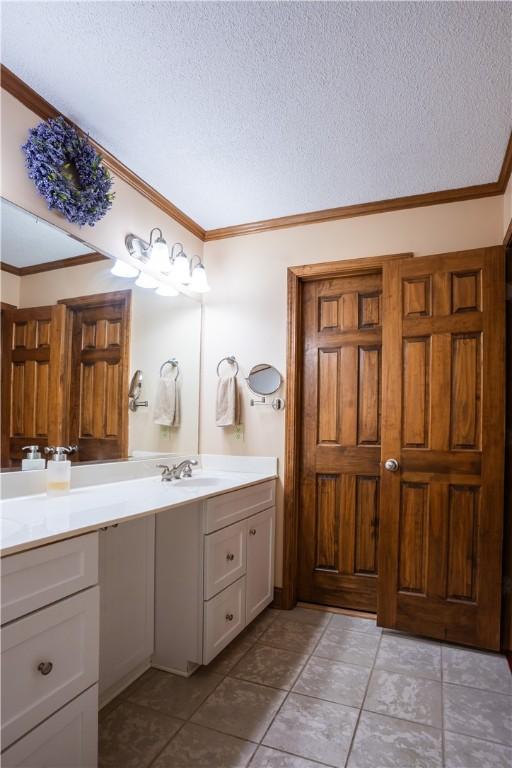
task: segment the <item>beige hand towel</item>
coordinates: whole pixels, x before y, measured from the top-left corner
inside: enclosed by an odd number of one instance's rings
[[[223,427],[236,426],[239,422],[239,401],[236,375],[229,375],[231,376],[222,377],[218,379],[216,406],[216,426]]]
[[[177,427],[180,425],[180,394],[179,387],[174,376],[161,376],[159,380],[155,399],[154,414],[154,423],[164,426]]]

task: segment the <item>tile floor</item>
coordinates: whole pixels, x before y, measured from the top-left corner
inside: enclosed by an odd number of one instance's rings
[[[321,768],[509,768],[512,764],[512,678],[505,657],[414,638],[378,628],[374,621],[298,607],[290,612],[267,610],[210,665],[187,679],[151,669],[100,712],[100,768]]]

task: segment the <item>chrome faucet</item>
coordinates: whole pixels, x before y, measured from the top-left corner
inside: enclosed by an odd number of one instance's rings
[[[157,467],[163,470],[161,476],[162,481],[169,481],[192,477],[192,466],[198,466],[198,461],[194,459],[185,459],[178,464],[171,467],[165,464],[158,464]]]

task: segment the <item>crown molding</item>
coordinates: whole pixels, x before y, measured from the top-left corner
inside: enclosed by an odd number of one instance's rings
[[[499,176],[497,181],[483,184],[395,198],[378,201],[345,206],[298,214],[210,230],[205,232],[205,241],[209,241],[291,227],[400,210],[501,195],[505,193],[512,171],[512,133],[511,131]]]
[[[104,164],[119,178],[127,183],[140,194],[144,196],[157,207],[200,239],[204,240],[205,230],[197,223],[127,167],[117,158],[97,142],[90,138],[91,143],[102,156]],[[11,71],[2,64],[1,69],[1,86],[25,106],[44,120],[56,117],[61,113],[52,105]],[[64,115],[69,123],[82,133],[85,131]]]
[[[496,182],[485,184],[384,200],[339,207],[254,222],[206,231],[205,241],[209,241],[279,229],[369,215],[389,212],[406,209],[442,204],[498,195],[502,193]]]
[[[512,172],[512,133],[511,133],[498,179],[494,182],[452,189],[338,207],[240,224],[221,228],[206,230],[134,173],[113,155],[92,139],[91,142],[101,154],[106,165],[117,177],[122,179],[166,214],[172,218],[201,240],[206,242],[244,235],[286,228],[407,209],[502,195],[505,191]],[[41,118],[46,119],[58,116],[60,112],[6,67],[1,64],[1,83],[2,87]],[[68,121],[83,133],[81,128],[70,120]]]
[[[65,268],[72,267],[104,260],[108,260],[109,257],[97,252],[92,252],[76,256],[22,267],[18,267],[4,262],[0,262],[0,269],[20,277]]]

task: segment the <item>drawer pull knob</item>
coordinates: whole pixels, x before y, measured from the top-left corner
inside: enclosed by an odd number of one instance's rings
[[[229,561],[233,561],[235,556],[234,555],[233,553],[227,553],[226,558]]]
[[[252,536],[256,535],[256,529],[254,528],[250,528],[249,532]]]
[[[231,622],[234,618],[234,617],[233,613],[227,613],[225,617],[225,618],[227,622]]]
[[[38,671],[40,671],[43,676],[46,676],[50,674],[53,668],[53,663],[51,662],[42,662],[37,667]]]

